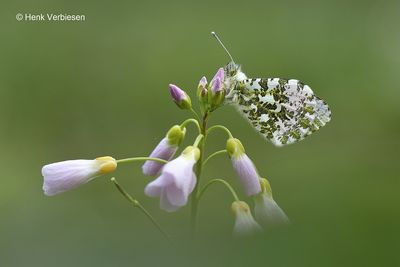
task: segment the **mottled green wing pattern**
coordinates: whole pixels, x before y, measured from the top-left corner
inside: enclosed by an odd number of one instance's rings
[[[290,144],[301,140],[312,133],[316,131],[330,121],[331,116],[331,112],[327,104],[315,95],[309,86],[297,80],[293,79],[288,80],[279,78],[258,79],[246,79],[237,83],[235,89],[235,95],[232,102],[236,104],[239,110],[259,132],[276,146],[280,146]]]

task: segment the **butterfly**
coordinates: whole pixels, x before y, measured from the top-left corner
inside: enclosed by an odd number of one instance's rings
[[[294,79],[272,78],[248,78],[241,70],[240,65],[236,64],[228,51],[215,33],[211,32],[228,54],[231,60],[225,67],[225,77],[224,82],[226,93],[225,101],[229,104],[233,104],[237,109],[262,136],[277,146],[284,146],[302,140],[322,127],[331,120],[331,110],[326,102],[314,94],[313,90],[309,86],[298,80]]]

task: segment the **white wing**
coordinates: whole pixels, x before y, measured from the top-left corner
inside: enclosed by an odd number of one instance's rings
[[[238,109],[261,134],[277,146],[287,145],[301,140],[312,133],[316,131],[330,121],[331,116],[331,112],[327,104],[321,99],[314,95],[310,87],[295,79],[268,78],[268,79],[259,78],[257,79],[247,79],[238,82],[234,90],[231,102],[237,105]]]

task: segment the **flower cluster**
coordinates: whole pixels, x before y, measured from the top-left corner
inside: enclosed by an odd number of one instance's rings
[[[144,175],[156,177],[153,181],[149,182],[144,190],[145,195],[159,198],[161,209],[173,213],[191,202],[193,230],[196,224],[197,208],[198,204],[204,192],[211,184],[219,182],[226,186],[232,194],[234,200],[231,207],[235,217],[234,234],[240,236],[260,233],[265,228],[273,225],[288,223],[288,218],[272,197],[272,192],[268,180],[261,178],[254,164],[247,154],[241,141],[233,136],[227,128],[221,125],[207,126],[208,119],[213,112],[224,104],[226,92],[225,80],[226,76],[224,69],[220,68],[209,84],[205,76],[200,79],[197,89],[197,94],[200,110],[200,115],[193,109],[191,99],[187,93],[176,85],[170,84],[169,91],[173,101],[181,109],[190,111],[196,116],[186,120],[180,124],[172,126],[151,153],[148,157],[136,157],[117,160],[111,157],[100,157],[93,160],[71,160],[45,165],[42,169],[42,174],[44,179],[43,188],[45,195],[51,196],[59,194],[78,187],[99,176],[111,173],[116,170],[117,164],[140,161],[145,161],[141,168]],[[202,171],[208,161],[218,154],[226,154],[229,158],[243,188],[244,194],[254,200],[255,220],[248,204],[239,198],[236,192],[227,180],[219,179],[210,180],[200,183]],[[225,149],[216,152],[205,158],[203,154],[207,135],[214,130],[224,130],[228,136]],[[198,130],[198,135],[193,144],[182,148],[182,152],[175,157],[186,136],[186,126],[190,123],[194,123]],[[112,178],[119,191],[130,201],[140,208],[160,230],[158,225],[150,214],[137,200],[133,198]]]

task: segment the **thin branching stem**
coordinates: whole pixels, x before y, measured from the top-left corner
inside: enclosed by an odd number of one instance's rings
[[[239,201],[238,195],[237,194],[233,188],[226,180],[222,179],[213,179],[204,185],[204,187],[200,190],[198,198],[199,201],[200,199],[209,186],[215,183],[220,183],[224,185],[225,185],[226,188],[228,188],[232,195],[235,201]]]
[[[149,160],[150,161],[154,161],[162,163],[168,163],[168,161],[163,159],[150,157],[131,157],[133,158],[128,158],[116,160],[117,163],[126,163],[140,161],[145,161]]]
[[[199,123],[198,120],[197,120],[193,118],[188,118],[190,119],[187,119],[180,124],[180,127],[184,127],[188,124],[191,123],[195,124],[198,130],[199,134],[201,134],[201,128]]]
[[[220,150],[213,153],[209,156],[203,161],[203,168],[206,165],[209,160],[218,155],[224,154],[228,152],[227,151],[225,148],[224,150]]]
[[[207,135],[211,133],[211,132],[216,130],[219,129],[225,131],[229,137],[229,138],[233,138],[233,136],[229,129],[226,127],[222,125],[215,125],[211,127],[207,130]]]
[[[169,236],[161,227],[150,213],[141,205],[139,201],[135,199],[116,181],[115,177],[112,177],[111,180],[114,184],[118,190],[127,200],[133,204],[133,206],[137,208],[145,214],[146,216],[160,232],[168,241],[172,241],[171,240]]]

